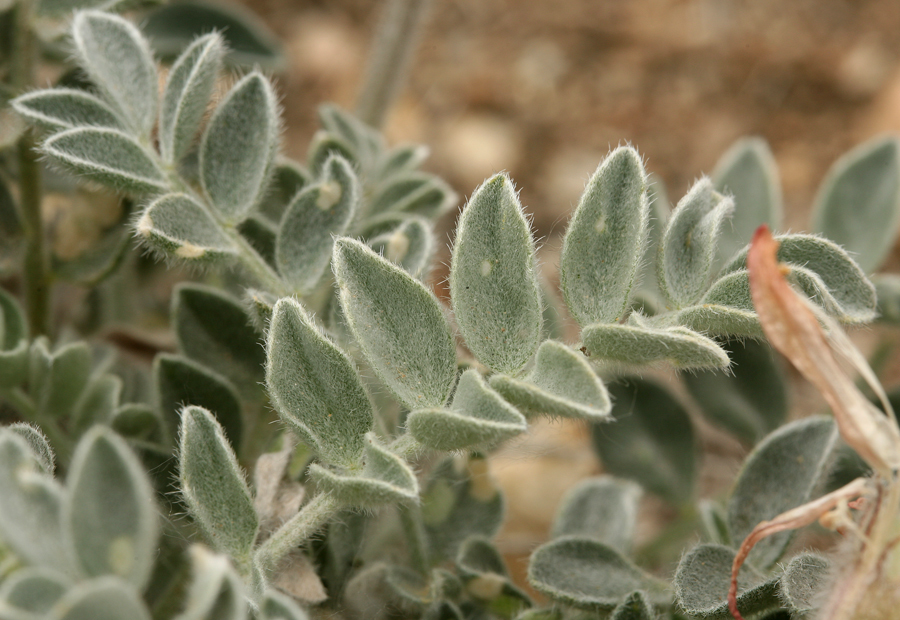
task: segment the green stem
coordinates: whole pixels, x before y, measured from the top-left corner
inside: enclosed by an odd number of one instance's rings
[[[20,212],[26,244],[24,261],[26,298],[29,328],[32,336],[48,334],[50,311],[50,280],[48,262],[46,254],[41,209],[42,196],[41,171],[32,133],[29,129],[20,138],[17,147],[19,174]],[[36,52],[36,42],[32,27],[33,1],[21,0],[15,8],[14,47],[16,51],[10,73],[10,82],[15,93],[23,93],[34,84]]]
[[[387,111],[404,84],[408,71],[431,1],[427,0],[389,0],[375,36],[365,80],[357,102],[356,113],[365,122],[377,129],[383,124]]]
[[[260,284],[266,287],[269,292],[279,296],[286,296],[290,293],[279,276],[271,267],[234,227],[223,226],[223,231],[239,249],[239,259],[243,265],[257,280]]]
[[[270,572],[276,567],[282,559],[316,533],[325,523],[329,519],[340,510],[341,506],[330,494],[319,493],[292,518],[277,530],[255,553],[255,558],[261,569],[265,572]]]
[[[428,575],[430,564],[427,543],[420,506],[416,504],[405,504],[398,507],[402,527],[414,569],[423,575]]]
[[[407,432],[397,438],[389,447],[391,452],[407,461],[425,448],[411,435]]]

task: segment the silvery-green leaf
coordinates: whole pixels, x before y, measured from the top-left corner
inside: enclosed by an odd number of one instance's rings
[[[150,620],[151,616],[134,585],[115,577],[104,577],[81,582],[72,587],[53,607],[46,617],[51,620]]]
[[[643,308],[645,313],[653,314],[664,305],[658,280],[656,267],[659,250],[659,246],[671,212],[666,188],[663,181],[658,175],[651,173],[648,175],[649,185],[648,193],[649,211],[647,242],[641,262],[641,275],[639,281],[639,288],[633,303],[636,308]]]
[[[487,385],[476,369],[469,369],[460,377],[451,406],[447,409],[424,409],[411,411],[405,423],[409,433],[422,444],[440,450],[450,451],[479,446],[492,446],[527,430],[527,423],[524,417]]]
[[[699,371],[681,375],[684,383],[708,420],[730,432],[746,443],[752,445],[777,428],[785,421],[788,411],[787,390],[783,377],[784,371],[778,364],[769,345],[760,342],[732,340],[722,344],[733,364],[729,372],[715,371]]]
[[[852,254],[864,272],[870,273],[880,266],[894,245],[900,223],[900,142],[895,136],[884,136],[870,140],[842,156],[830,169],[820,188],[812,214],[812,228],[835,242]]]
[[[533,369],[523,380],[499,374],[492,375],[490,385],[516,407],[527,414],[580,418],[598,421],[608,420],[611,406],[606,387],[593,371],[584,356],[557,341],[547,340],[538,349]]]
[[[270,590],[265,593],[261,607],[261,620],[308,620],[308,615],[293,599],[275,590]]]
[[[108,424],[119,405],[122,388],[122,380],[117,376],[110,374],[101,374],[92,378],[82,394],[76,402],[71,414],[72,429],[80,433],[86,430],[95,424]]]
[[[457,195],[443,180],[431,174],[417,171],[413,171],[396,175],[377,190],[367,209],[367,213],[371,215],[389,212],[397,212],[417,214],[432,219],[440,215],[456,204]]]
[[[26,567],[15,571],[5,579],[0,587],[0,608],[5,604],[16,609],[37,614],[45,614],[65,593],[72,585],[71,581],[64,575],[49,568]],[[0,618],[4,614],[0,610]]]
[[[240,559],[249,559],[259,526],[247,483],[222,427],[211,413],[200,407],[188,406],[182,412],[179,448],[179,474],[181,493],[193,517],[198,521],[209,540],[220,550]]]
[[[637,518],[638,502],[641,495],[640,487],[630,482],[607,476],[601,476],[586,479],[568,491],[562,500],[554,521],[550,537],[575,536],[593,538],[626,555],[630,550]]]
[[[593,442],[606,471],[616,476],[636,481],[647,490],[658,494],[676,505],[691,497],[696,471],[694,434],[690,419],[683,407],[667,390],[652,382],[630,377],[627,383],[610,384],[610,394],[612,398],[614,423],[593,425]]]
[[[595,324],[586,326],[582,331],[581,338],[589,354],[600,359],[611,360],[628,364],[643,365],[664,361],[679,369],[728,368],[730,359],[717,343],[701,334],[681,326],[659,328],[649,326],[633,314],[627,324]]]
[[[634,590],[643,590],[649,594],[654,603],[668,603],[666,585],[642,571],[612,548],[594,539],[568,536],[556,539],[541,546],[532,554],[528,569],[528,579],[533,587],[556,602],[591,611],[611,611],[624,601]]]
[[[158,354],[153,362],[153,376],[157,394],[157,403],[161,417],[165,420],[172,436],[177,436],[181,410],[184,406],[193,405],[203,407],[211,412],[222,426],[226,437],[232,446],[239,450],[241,443],[243,424],[241,403],[235,390],[228,380],[198,363],[177,355]]]
[[[136,27],[126,20],[116,15],[94,11],[84,11],[76,14],[72,24],[72,38],[79,63],[103,94],[120,112],[140,137],[148,137],[156,121],[158,96],[158,80],[157,71],[148,44]]]
[[[306,310],[294,298],[283,298],[275,305],[267,338],[266,383],[274,405],[284,423],[327,462],[353,468],[357,466],[365,445],[364,436],[373,426],[372,406],[351,359],[326,337]]]
[[[775,237],[779,244],[777,258],[779,262],[786,263],[795,273],[794,280],[806,294],[843,322],[852,323],[871,321],[875,317],[876,295],[874,287],[860,268],[844,250],[829,240],[819,237],[798,234]],[[746,269],[746,247],[724,267],[718,278]]]
[[[31,366],[29,385],[36,398],[38,410],[49,416],[61,417],[70,413],[87,386],[91,370],[91,351],[85,342],[76,342],[63,346],[53,353],[49,353],[44,342],[38,339],[31,348]]]
[[[239,577],[226,556],[213,553],[201,545],[192,545],[189,550],[191,559],[193,576],[188,592],[184,611],[175,620],[247,620],[248,612],[244,588]]]
[[[274,268],[276,264],[275,256],[276,248],[276,240],[278,232],[277,225],[261,214],[254,213],[238,224],[236,228],[243,238],[248,242],[264,261]]]
[[[783,426],[765,438],[746,459],[737,479],[728,507],[728,524],[735,544],[740,544],[761,521],[770,519],[810,500],[829,472],[832,454],[837,438],[837,432],[833,419],[815,415]],[[771,567],[781,556],[792,537],[794,531],[786,531],[764,538],[752,549],[747,561],[763,569]]]
[[[529,362],[537,350],[541,339],[542,317],[541,295],[537,277],[534,239],[512,183],[506,175],[498,174],[489,179],[476,190],[460,216],[451,261],[449,282],[454,313],[461,332],[469,348],[479,361],[496,371],[513,374]]]
[[[669,302],[677,309],[696,302],[707,288],[715,257],[717,238],[721,227],[734,208],[734,201],[716,191],[708,177],[697,182],[678,204],[669,219],[659,248],[658,277],[659,283]]]
[[[414,170],[420,166],[427,158],[429,154],[429,149],[427,146],[418,144],[407,144],[393,147],[384,157],[383,161],[379,164],[374,176],[378,179],[386,179],[398,174]]]
[[[335,237],[345,233],[357,210],[361,192],[356,174],[346,160],[338,156],[333,156],[325,162],[321,176],[317,183],[301,191],[287,207],[280,223],[275,248],[275,258],[279,273],[297,292],[306,293],[312,290],[321,278],[330,261]]]
[[[226,61],[231,64],[246,67],[261,67],[266,70],[278,70],[283,66],[284,60],[281,43],[257,14],[241,5],[233,3],[209,3],[202,0],[182,0],[176,3],[167,4],[155,9],[140,23],[144,34],[149,38],[156,53],[165,59],[174,59],[200,36],[213,32],[221,33],[226,47]]]
[[[122,578],[137,588],[142,588],[150,576],[156,554],[158,525],[153,490],[143,467],[122,438],[104,426],[95,426],[82,437],[75,451],[67,480],[67,493],[63,504],[62,519],[63,534],[75,565],[82,575],[89,577],[112,575]]]
[[[161,104],[159,123],[159,137],[160,149],[163,159],[170,163],[175,163],[183,157],[196,137],[219,74],[225,49],[222,35],[214,32],[197,39],[185,50],[170,69]]]
[[[429,480],[422,494],[422,509],[423,521],[429,540],[432,559],[436,562],[455,557],[459,547],[467,537],[478,534],[489,539],[496,535],[503,521],[504,509],[504,499],[489,473],[487,459],[475,455],[457,459],[447,458],[438,464],[429,476]]]
[[[817,609],[824,600],[823,591],[832,568],[832,561],[823,556],[812,553],[801,553],[790,560],[779,582],[779,592],[781,599],[793,613],[808,613]]]
[[[412,409],[443,406],[452,390],[456,376],[456,353],[449,325],[440,305],[433,293],[399,267],[379,256],[362,243],[348,238],[340,238],[335,243],[332,264],[340,291],[340,302],[351,331],[374,370],[401,401]]]
[[[176,287],[173,297],[172,318],[180,350],[188,357],[218,372],[229,379],[243,397],[253,400],[257,399],[260,392],[260,383],[264,380],[265,351],[261,344],[262,339],[241,303],[218,289],[196,284],[183,284]]]
[[[28,330],[22,311],[17,301],[4,290],[0,288],[0,387],[14,387],[24,380],[28,372],[28,355],[29,351]]]
[[[78,127],[91,126],[125,130],[125,124],[116,113],[104,102],[85,90],[65,88],[53,88],[34,91],[18,97],[11,102],[13,108],[30,122],[49,131],[57,132]]]
[[[237,253],[237,249],[206,209],[187,194],[167,194],[148,205],[135,228],[146,243],[168,256],[189,261],[207,262],[233,258]]]
[[[418,485],[415,475],[405,461],[377,443],[374,435],[370,433],[366,437],[364,455],[364,465],[362,471],[355,475],[340,474],[315,464],[310,467],[309,472],[323,491],[331,493],[337,500],[346,506],[360,508],[374,508],[393,503],[414,501],[418,500]]]
[[[729,590],[732,565],[735,553],[733,549],[718,545],[702,544],[687,553],[681,560],[674,578],[674,585],[677,604],[691,616],[711,620],[730,620],[732,617],[728,609],[727,599]],[[779,577],[767,579],[745,563],[739,571],[737,605],[742,614],[746,616],[781,606],[777,594]]]
[[[893,274],[883,274],[875,274],[871,279],[876,289],[878,321],[894,325],[900,324],[900,276]]]
[[[313,136],[310,142],[307,155],[307,166],[313,176],[318,177],[321,173],[327,160],[333,157],[338,156],[349,162],[355,167],[360,167],[359,157],[354,148],[338,136],[328,131],[318,130]]]
[[[733,198],[735,207],[730,223],[723,226],[718,242],[718,255],[720,264],[725,262],[734,254],[750,242],[753,232],[763,223],[775,230],[781,229],[782,211],[782,197],[777,165],[766,140],[758,137],[739,138],[719,160],[712,175],[712,179],[716,190]]]
[[[613,610],[610,620],[656,620],[657,616],[649,599],[643,591],[637,590],[631,594]]]
[[[161,443],[166,440],[163,422],[152,406],[143,404],[129,403],[119,407],[114,414],[109,424],[112,429],[127,439],[153,441],[157,443]]]
[[[0,434],[0,496],[3,500],[0,504],[0,535],[5,545],[26,563],[69,572],[69,565],[65,547],[60,534],[60,507],[62,499],[62,489],[52,478],[42,472],[39,463],[25,440],[17,434],[2,430]]]
[[[520,609],[532,606],[532,601],[525,593],[513,584],[502,556],[495,546],[487,538],[474,536],[465,540],[460,548],[456,558],[456,566],[465,584],[466,593],[497,614],[509,618],[515,616]]]
[[[539,273],[539,281],[541,289],[543,313],[543,333],[545,338],[557,340],[564,340],[566,329],[564,314],[561,308],[561,303],[555,291],[543,276],[542,278]]]
[[[618,147],[602,162],[588,183],[567,230],[560,259],[560,284],[567,306],[580,325],[617,321],[626,309],[640,259],[643,255],[649,216],[649,207],[647,195],[647,176],[638,152],[630,147]]]
[[[376,236],[369,238],[367,243],[373,250],[404,269],[418,279],[424,279],[428,273],[435,248],[433,230],[428,220],[418,216],[399,216],[397,220],[397,226]]]
[[[225,220],[235,222],[241,220],[256,204],[266,188],[273,158],[278,147],[279,117],[275,95],[269,82],[261,73],[253,72],[238,82],[220,103],[213,114],[204,132],[200,149],[200,179],[207,195],[214,206]]]
[[[48,440],[39,427],[29,423],[19,422],[21,423],[15,423],[7,427],[8,430],[20,436],[26,441],[42,470],[46,473],[52,475],[55,468],[55,455],[50,445]]]
[[[711,336],[732,336],[762,339],[764,334],[757,316],[754,312],[723,305],[707,304],[701,303],[701,305],[687,307],[675,313],[674,319],[676,323],[696,332],[702,332]]]
[[[54,135],[41,145],[41,151],[62,168],[118,191],[139,195],[160,193],[168,189],[165,177],[149,152],[132,138],[119,130],[99,127],[77,127]]]
[[[278,157],[275,162],[268,192],[260,206],[260,212],[266,217],[276,222],[280,221],[286,208],[290,204],[300,191],[313,182],[311,173],[298,163],[285,157]]]
[[[700,520],[704,530],[705,538],[711,542],[720,545],[733,546],[730,533],[728,527],[727,517],[722,507],[718,502],[708,499],[704,499],[699,502],[697,506]]]
[[[353,148],[359,160],[368,170],[383,147],[382,139],[378,132],[360,120],[333,104],[323,104],[318,107],[318,117],[323,127],[333,134],[338,136]]]
[[[254,289],[247,289],[245,302],[254,325],[259,331],[263,333],[268,330],[268,326],[274,310],[274,306],[280,298],[270,293]]]

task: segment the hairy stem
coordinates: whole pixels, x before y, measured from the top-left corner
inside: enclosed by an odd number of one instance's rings
[[[20,138],[17,147],[17,155],[19,171],[19,204],[26,244],[24,261],[25,289],[28,321],[32,337],[47,334],[50,328],[50,278],[44,240],[44,233],[41,215],[42,188],[41,183],[41,169],[36,152],[32,133],[29,129]],[[13,47],[16,51],[10,71],[10,85],[15,93],[25,92],[34,82],[36,51],[36,40],[32,30],[33,4],[32,0],[20,0],[15,9],[15,25],[13,29],[15,40]]]
[[[389,0],[375,35],[364,84],[357,101],[356,113],[361,119],[372,127],[379,128],[383,123],[388,110],[404,84],[418,40],[432,0]]]
[[[277,530],[255,553],[255,559],[265,573],[274,570],[282,559],[312,536],[333,516],[341,509],[340,504],[329,494],[319,493],[292,518]]]

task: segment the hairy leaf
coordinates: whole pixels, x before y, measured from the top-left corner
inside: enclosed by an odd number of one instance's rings
[[[66,592],[73,585],[69,579],[57,571],[47,568],[24,567],[17,570],[7,577],[0,586],[0,600],[7,605],[16,609],[37,614],[46,614],[50,609]]]
[[[585,358],[558,341],[546,340],[538,350],[534,366],[530,374],[522,380],[499,374],[492,375],[490,385],[511,403],[525,413],[577,418],[599,421],[609,420],[609,413],[611,405],[606,387],[593,371]]]
[[[158,98],[158,82],[157,71],[148,44],[136,27],[126,20],[116,15],[95,11],[84,11],[76,14],[72,24],[72,38],[79,63],[103,94],[121,113],[139,137],[147,138],[156,121]]]
[[[371,215],[388,212],[416,214],[431,219],[435,219],[456,204],[457,195],[442,179],[427,173],[414,171],[396,175],[379,188],[369,204],[367,212]]]
[[[383,159],[380,163],[375,173],[376,178],[386,179],[398,174],[411,171],[417,168],[426,160],[430,153],[428,146],[417,144],[401,144],[390,149],[385,155]]]
[[[55,620],[150,620],[151,616],[135,587],[131,584],[114,577],[105,577],[82,582],[73,587],[54,605],[47,617]]]
[[[613,611],[610,620],[655,620],[657,616],[649,599],[643,591],[638,590],[632,593],[620,604]]]
[[[308,615],[292,598],[275,590],[270,590],[265,593],[261,607],[261,620],[308,620]]]
[[[88,92],[80,89],[60,88],[53,88],[34,91],[19,97],[11,102],[14,109],[33,124],[50,131],[57,132],[78,127],[92,126],[123,130],[126,124],[105,102]]]
[[[340,291],[341,306],[355,338],[374,370],[403,403],[413,409],[428,407],[442,407],[449,396],[456,379],[456,353],[450,329],[439,302],[430,291],[404,271],[376,254],[360,242],[347,238],[340,238],[335,242],[333,266]]]
[[[179,445],[179,476],[181,492],[191,514],[199,523],[210,541],[219,549],[238,559],[246,559],[250,556],[259,526],[248,486],[234,453],[225,436],[222,427],[211,413],[200,407],[188,406],[183,410]]]
[[[256,205],[267,186],[271,165],[278,147],[279,121],[276,99],[270,83],[262,74],[254,71],[236,84],[218,106],[204,131],[200,148],[200,178],[204,189],[211,202],[226,221],[238,222]]]
[[[679,203],[669,219],[660,244],[659,257],[659,282],[669,302],[677,308],[696,303],[707,288],[716,253],[716,245],[719,232],[724,222],[734,210],[734,202],[716,191],[709,179],[705,178],[697,182]]]
[[[817,609],[820,603],[819,597],[824,594],[823,590],[833,563],[826,557],[812,553],[801,553],[790,560],[779,582],[779,592],[781,599],[793,613],[808,613]]]
[[[367,244],[376,252],[401,267],[413,276],[423,281],[428,273],[434,253],[434,235],[430,223],[424,218],[417,216],[400,216],[396,218],[397,226],[367,240]]]
[[[456,557],[456,566],[465,584],[465,590],[471,596],[499,615],[509,618],[514,617],[523,608],[532,607],[532,602],[528,595],[513,584],[501,554],[488,539],[476,536],[465,540]]]
[[[640,259],[643,255],[649,216],[649,207],[647,195],[647,176],[638,153],[632,147],[618,147],[602,162],[590,180],[569,225],[564,241],[560,262],[560,284],[567,306],[579,324],[608,323],[618,320],[626,309]]]
[[[279,272],[292,287],[303,294],[313,290],[325,271],[331,258],[335,237],[344,234],[356,214],[361,192],[356,174],[346,160],[338,156],[332,156],[324,165],[320,181],[302,190],[286,208],[278,230],[275,249],[275,260]]]
[[[506,402],[487,385],[477,370],[469,369],[461,375],[450,409],[425,409],[412,411],[407,418],[406,425],[410,434],[423,445],[446,451],[478,447],[489,447],[526,431],[527,423],[524,416]]]
[[[187,152],[198,133],[201,121],[211,97],[220,70],[225,49],[222,35],[215,32],[196,39],[175,62],[169,72],[161,105],[159,123],[159,140],[161,154],[164,160],[170,163],[178,162]]]
[[[717,162],[712,178],[716,190],[733,198],[735,207],[730,224],[723,227],[718,244],[719,263],[724,263],[749,242],[756,228],[764,223],[777,230],[781,227],[782,213],[782,197],[777,165],[766,141],[760,137],[739,138]]]
[[[607,476],[587,478],[568,491],[562,500],[551,530],[551,537],[576,536],[595,539],[624,554],[628,553],[631,547],[637,516],[638,504],[641,494],[640,488],[633,483]]]
[[[47,438],[39,427],[30,423],[20,422],[6,427],[9,431],[18,435],[24,439],[28,445],[41,468],[46,473],[52,475],[55,468],[55,455],[51,447]]]
[[[76,342],[65,345],[52,353],[47,351],[45,339],[38,339],[32,345],[30,358],[29,386],[36,399],[37,408],[45,415],[56,417],[62,417],[71,413],[80,396],[85,392],[91,372],[91,352],[86,342]]]
[[[165,177],[149,152],[134,139],[119,130],[99,127],[77,127],[54,135],[42,144],[41,149],[52,161],[67,170],[118,191],[139,195],[160,193],[168,189]]]
[[[282,298],[275,306],[267,338],[267,350],[266,381],[270,395],[283,422],[327,462],[353,468],[357,466],[365,445],[364,436],[373,426],[373,409],[351,359],[328,339],[301,305],[292,298]]]
[[[534,240],[511,181],[506,175],[494,175],[477,189],[459,218],[451,262],[449,282],[454,313],[461,332],[470,350],[479,360],[495,371],[513,374],[530,361],[539,347],[543,319],[541,294],[537,278]]]
[[[900,141],[893,136],[872,139],[847,153],[832,166],[821,186],[812,214],[812,227],[850,252],[865,273],[873,272],[882,263],[894,245],[900,223]]]
[[[593,426],[593,442],[607,472],[620,477],[634,480],[647,490],[657,494],[676,504],[688,499],[692,493],[696,471],[694,434],[690,420],[684,408],[665,389],[654,383],[643,379],[629,378],[627,383],[617,383],[610,386],[615,423]]]
[[[816,416],[789,423],[765,438],[747,458],[737,479],[728,507],[728,523],[734,542],[739,543],[762,521],[771,519],[787,510],[809,501],[817,487],[824,481],[838,434],[832,419]],[[759,542],[748,557],[749,561],[760,568],[768,568],[778,561],[792,536],[792,532],[784,532],[769,537]]]
[[[110,374],[95,374],[82,394],[75,403],[71,413],[71,427],[80,434],[95,424],[108,424],[111,420],[115,411],[119,406],[122,389],[122,380],[117,376]]]
[[[138,234],[151,246],[168,256],[194,262],[213,262],[233,258],[237,253],[237,249],[206,209],[187,194],[166,194],[149,205],[144,212],[136,226]]]
[[[213,553],[201,545],[192,545],[189,550],[191,559],[193,577],[187,595],[184,612],[176,616],[176,620],[247,620],[248,612],[244,589],[239,577],[226,556]]]

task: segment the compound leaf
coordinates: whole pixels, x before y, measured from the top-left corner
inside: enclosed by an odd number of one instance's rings
[[[541,294],[536,273],[534,240],[511,181],[507,176],[499,174],[486,181],[474,193],[460,216],[452,254],[449,280],[454,315],[469,348],[479,360],[495,371],[513,374],[530,361],[539,346],[543,319]]]
[[[618,147],[602,162],[588,183],[570,223],[564,240],[560,262],[560,284],[567,305],[578,324],[609,323],[618,320],[626,309],[640,259],[643,255],[649,216],[649,205],[647,195],[648,180],[641,159],[636,150],[630,147]]]

